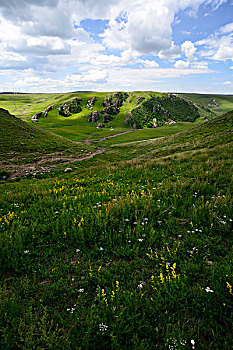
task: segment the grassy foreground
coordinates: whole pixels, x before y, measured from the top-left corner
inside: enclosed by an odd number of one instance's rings
[[[94,161],[85,161],[81,168],[70,174],[38,180],[23,179],[17,182],[7,182],[0,185],[0,260],[1,264],[0,305],[0,348],[5,349],[225,349],[233,348],[232,323],[233,290],[232,263],[232,144],[233,112],[212,122],[164,139],[120,144],[106,143],[109,148],[109,163],[101,155]]]

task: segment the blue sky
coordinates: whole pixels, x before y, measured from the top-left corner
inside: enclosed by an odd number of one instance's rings
[[[145,90],[183,92],[218,93],[233,94],[233,0],[100,0],[23,0],[16,2],[12,0],[0,0],[0,91],[45,92],[64,92],[82,90],[109,91],[124,90]]]

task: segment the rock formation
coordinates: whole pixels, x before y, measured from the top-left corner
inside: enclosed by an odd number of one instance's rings
[[[92,112],[88,115],[88,122],[95,123],[99,120],[99,113],[96,111]]]
[[[88,101],[86,107],[91,110],[92,110],[94,106],[96,101],[97,101],[97,97],[95,96],[93,97],[89,100]]]
[[[78,98],[75,98],[71,100],[63,103],[57,108],[59,114],[65,117],[68,117],[73,114],[78,113],[82,111],[82,107],[81,104],[82,100]]]

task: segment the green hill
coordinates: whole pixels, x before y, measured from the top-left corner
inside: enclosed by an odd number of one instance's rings
[[[200,116],[198,112],[198,108],[190,101],[186,101],[185,99],[169,94],[168,96],[158,97],[154,97],[149,99],[144,102],[138,107],[133,109],[129,115],[127,116],[126,123],[137,128],[150,127],[156,127],[166,125],[164,124],[174,123],[178,121],[183,122],[193,122]]]
[[[233,316],[232,234],[233,230],[232,167],[233,111],[203,124],[189,124],[189,129],[168,137],[164,130],[170,130],[174,125],[153,129],[143,129],[98,142],[107,151],[92,159],[83,158],[83,162],[70,173],[47,174],[45,178],[24,178],[19,181],[6,181],[0,184],[0,349],[122,349],[143,350],[186,349],[193,348],[205,350],[214,349],[231,349],[233,342],[232,332]],[[12,153],[23,156],[22,163],[28,161],[28,155],[49,150],[53,153],[57,148],[65,150],[79,145],[39,129],[34,125],[29,125],[1,110],[1,148],[13,162]],[[76,128],[70,125],[70,132],[75,133],[80,127],[78,115],[61,116],[54,109],[48,112],[48,117],[39,119],[39,126],[48,119],[50,124],[71,119]],[[110,123],[116,122],[118,117],[124,122],[123,108],[129,112],[129,104],[134,108],[144,101],[140,95],[128,96],[123,102],[120,113]],[[153,139],[160,129],[162,138]],[[103,96],[95,102],[100,104],[105,100]],[[69,111],[65,105],[61,113]]]
[[[43,163],[43,166],[47,164],[66,163],[74,158],[82,158],[86,154],[94,151],[94,147],[87,146],[79,142],[73,142],[69,140],[45,130],[41,129],[34,125],[29,124],[10,114],[7,110],[0,108],[0,165],[2,170],[12,170],[18,166],[30,163],[35,166],[39,163]]]
[[[154,133],[156,135],[160,133],[153,128],[155,124],[160,127],[165,124],[171,124],[175,122],[183,129],[188,122],[193,122],[198,123],[212,118],[233,109],[233,96],[185,94],[170,94],[158,93],[150,91],[135,91],[127,93],[117,92],[82,92],[62,94],[0,94],[0,107],[7,109],[13,114],[32,124],[32,117],[38,115],[38,118],[34,117],[33,122],[37,124],[41,127],[58,135],[63,136],[73,141],[96,140],[130,130],[134,127],[145,129],[145,138]],[[154,129],[149,131],[148,127]],[[152,121],[156,118],[156,123]]]

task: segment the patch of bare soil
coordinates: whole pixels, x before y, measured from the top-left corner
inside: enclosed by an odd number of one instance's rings
[[[39,174],[43,174],[52,170],[58,166],[61,165],[69,164],[74,162],[81,161],[93,158],[95,156],[104,152],[104,148],[102,148],[95,151],[96,152],[91,152],[83,154],[78,154],[64,155],[61,153],[53,153],[42,156],[38,161],[25,164],[4,164],[4,162],[0,162],[0,169],[10,173],[10,178],[13,179],[19,177],[25,177],[29,175],[33,175],[34,176]]]

